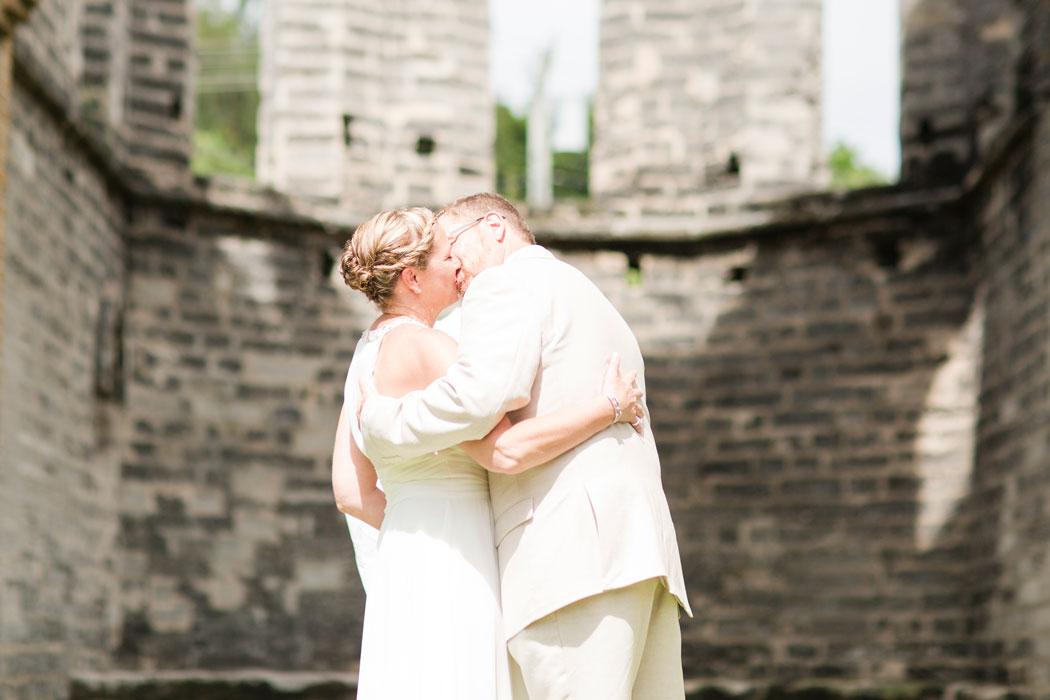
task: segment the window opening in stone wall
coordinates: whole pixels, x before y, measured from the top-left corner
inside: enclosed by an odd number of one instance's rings
[[[326,279],[330,277],[336,264],[336,257],[337,257],[333,251],[329,249],[321,250],[320,267],[322,278]]]
[[[109,448],[116,436],[115,425],[119,425],[113,410],[124,400],[124,325],[124,293],[121,284],[111,280],[103,286],[95,321],[95,343],[93,363],[94,391],[97,401],[93,402],[94,414],[93,418],[95,445],[97,449]]]
[[[739,156],[734,152],[729,155],[726,165],[726,175],[739,177],[741,171]]]
[[[900,243],[897,237],[892,237],[888,235],[877,235],[871,237],[871,244],[874,258],[879,267],[885,270],[895,270],[899,266],[901,258]]]
[[[422,135],[417,139],[416,150],[417,154],[422,155],[431,155],[435,148],[435,142],[432,136],[426,135]]]
[[[228,174],[254,178],[257,134],[256,120],[259,103],[258,76],[259,54],[259,20],[263,0],[198,0],[196,4],[196,54],[198,61],[196,87],[196,106],[191,167],[197,175]]]
[[[920,122],[918,135],[920,143],[924,145],[929,145],[934,139],[934,132],[932,120],[929,118],[923,118]]]
[[[627,279],[628,286],[636,286],[641,285],[642,281],[641,258],[640,254],[636,251],[631,251],[627,253],[627,269],[626,273]]]
[[[342,114],[343,130],[343,135],[344,145],[348,148],[351,144],[353,139],[351,130],[352,124],[354,120],[354,116],[350,114]]]
[[[183,103],[181,90],[173,90],[171,101],[169,105],[169,117],[173,120],[178,120],[182,115]]]
[[[123,361],[123,324],[122,291],[116,283],[110,282],[105,285],[97,313],[95,329],[94,380],[95,397],[107,400],[118,400],[122,397]]]
[[[733,266],[728,271],[726,275],[727,281],[740,283],[746,281],[749,272],[747,267],[741,266]]]

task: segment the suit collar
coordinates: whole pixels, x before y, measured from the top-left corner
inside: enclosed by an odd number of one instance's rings
[[[514,252],[504,259],[504,264],[514,261],[519,261],[531,259],[554,259],[553,254],[544,247],[537,245],[529,245]]]

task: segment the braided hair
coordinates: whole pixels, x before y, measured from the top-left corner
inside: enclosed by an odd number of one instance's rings
[[[402,270],[411,267],[425,269],[434,243],[433,214],[428,208],[414,207],[380,212],[358,227],[345,245],[340,260],[340,269],[346,284],[353,289],[360,291],[383,311],[391,298]]]

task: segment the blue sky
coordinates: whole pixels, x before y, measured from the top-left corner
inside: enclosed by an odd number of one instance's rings
[[[857,150],[861,161],[892,178],[899,170],[898,116],[899,112],[899,13],[897,0],[824,0],[824,143],[828,147],[842,140]],[[586,140],[586,104],[596,85],[598,68],[598,0],[489,0],[493,27],[491,85],[498,98],[519,113],[524,113],[532,94],[540,54],[548,47],[553,51],[547,94],[557,106],[555,122],[555,147],[567,150],[579,148]]]

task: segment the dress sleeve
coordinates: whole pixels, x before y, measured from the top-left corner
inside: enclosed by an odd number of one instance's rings
[[[542,341],[537,305],[529,298],[529,290],[518,284],[518,277],[496,267],[479,275],[471,284],[462,306],[462,333],[456,360],[445,375],[425,388],[396,399],[372,393],[361,413],[361,428],[366,454],[396,455],[399,459],[408,459],[486,435],[506,412],[528,404],[539,367]]]

